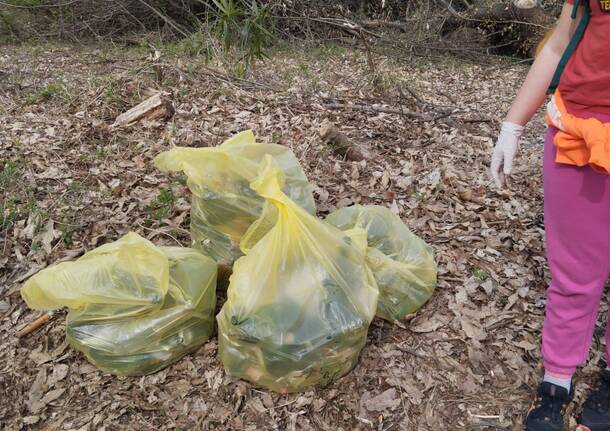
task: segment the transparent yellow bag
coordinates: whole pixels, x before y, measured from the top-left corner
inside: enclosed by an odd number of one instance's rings
[[[327,216],[326,221],[344,231],[356,228],[366,229],[368,241],[367,262],[372,270],[379,288],[379,298],[377,312],[378,316],[390,321],[399,320],[419,309],[431,296],[435,288],[437,279],[437,267],[431,247],[411,232],[398,216],[385,207],[372,205],[366,206],[357,205],[340,209]]]
[[[85,354],[88,360],[102,370],[119,375],[144,375],[160,370],[202,345],[213,334],[217,264],[197,250],[178,247],[158,247],[133,232],[116,241],[102,246],[84,255],[76,261],[57,264],[36,274],[25,283],[21,291],[22,296],[30,309],[51,310],[66,306],[70,309],[66,323],[66,336],[68,343]]]
[[[264,200],[248,186],[256,177],[258,166],[265,155],[271,155],[281,168],[286,178],[284,192],[293,200],[310,213],[315,214],[315,205],[311,187],[297,159],[289,148],[274,144],[256,143],[253,131],[247,130],[236,135],[218,147],[202,148],[192,148],[176,147],[155,157],[155,164],[161,171],[182,171],[186,174],[188,187],[193,194],[191,214],[191,231],[193,246],[203,251],[222,265],[231,265],[237,257],[241,256],[239,245],[242,236],[253,222],[260,216]]]
[[[351,237],[305,211],[282,192],[282,172],[269,156],[265,160],[259,176],[250,186],[268,202],[261,218],[248,230],[242,241],[242,248],[246,255],[236,261],[227,294],[228,298],[217,318],[219,329],[219,353],[227,373],[282,393],[303,390],[313,385],[329,383],[350,371],[356,363],[361,349],[365,344],[368,327],[375,314],[378,292],[373,276],[365,263],[366,235],[364,230],[351,232]]]

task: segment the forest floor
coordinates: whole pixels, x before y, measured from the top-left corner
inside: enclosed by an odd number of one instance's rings
[[[476,62],[445,58],[407,58],[398,60],[375,54],[372,64],[362,52],[334,46],[278,48],[244,80],[230,78],[220,69],[171,46],[160,48],[160,59],[152,60],[146,47],[44,45],[4,46],[0,52],[0,415],[1,429],[93,429],[466,430],[519,430],[541,375],[539,341],[548,273],[545,263],[541,179],[543,118],[539,114],[525,137],[521,156],[509,190],[494,190],[488,176],[488,158],[502,117],[526,71],[526,65],[492,57]],[[285,144],[295,152],[313,185],[320,215],[353,203],[376,203],[394,208],[411,229],[434,247],[439,265],[439,285],[432,299],[413,318],[396,325],[375,319],[357,368],[334,384],[299,394],[281,395],[264,391],[226,375],[217,356],[216,337],[169,368],[147,377],[119,378],[98,371],[65,342],[64,311],[38,331],[20,339],[14,333],[41,314],[28,309],[18,293],[22,282],[35,272],[59,260],[68,260],[133,230],[159,244],[189,244],[189,193],[180,179],[155,170],[152,157],[171,146],[214,146],[237,132],[250,127],[261,141]],[[109,128],[115,117],[143,99],[147,88],[166,91],[177,110],[172,120],[147,122],[116,129]],[[326,119],[354,141],[371,146],[372,158],[362,162],[347,161],[331,152],[317,132]],[[576,401],[569,412],[571,422],[602,356],[604,337],[596,337],[589,364],[577,376]],[[434,122],[390,112],[379,112],[379,107],[436,113]],[[373,110],[331,109],[330,104],[361,104]],[[155,73],[155,64],[161,65],[162,77]]]

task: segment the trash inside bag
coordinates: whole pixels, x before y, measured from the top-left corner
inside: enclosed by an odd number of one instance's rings
[[[231,265],[237,257],[242,255],[239,245],[242,236],[253,222],[260,216],[264,201],[248,184],[255,179],[258,167],[265,155],[271,155],[279,165],[285,176],[285,186],[283,190],[290,198],[310,213],[315,214],[315,205],[311,187],[297,159],[290,149],[281,145],[260,143],[255,142],[254,134],[249,130],[236,135],[218,147],[202,148],[192,148],[176,147],[155,157],[155,164],[161,171],[182,171],[186,174],[188,187],[193,194],[191,214],[191,233],[194,247],[202,250],[221,265]]]
[[[377,312],[378,316],[390,321],[399,320],[419,309],[431,296],[436,286],[437,270],[432,248],[410,231],[400,218],[385,207],[370,205],[366,206],[357,205],[340,209],[327,216],[326,221],[344,231],[355,228],[364,228],[367,232],[368,243],[367,262],[372,270],[379,288],[379,298]]]
[[[252,188],[268,201],[260,219],[243,236],[242,247],[246,255],[236,261],[227,294],[227,300],[218,316],[220,357],[228,373],[281,393],[299,391],[318,384],[327,384],[347,373],[353,368],[365,343],[367,331],[376,309],[378,290],[372,274],[365,263],[366,235],[364,230],[354,230],[349,236],[305,211],[282,192],[282,171],[268,155],[262,166],[259,177],[252,183]]]
[[[68,343],[85,354],[89,361],[102,370],[119,375],[146,375],[162,369],[203,344],[213,333],[216,298],[216,281],[217,265],[213,260],[194,249],[175,247],[157,247],[135,233],[129,233],[117,241],[102,246],[86,254],[76,261],[57,264],[36,274],[25,283],[21,291],[22,296],[30,309],[51,310],[66,306],[70,308],[66,323],[66,336]]]

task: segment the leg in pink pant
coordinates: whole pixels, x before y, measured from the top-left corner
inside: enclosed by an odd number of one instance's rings
[[[548,262],[552,278],[547,294],[546,314],[542,336],[542,350],[545,368],[548,372],[571,375],[587,358],[595,325],[599,303],[604,286],[610,272],[610,175],[596,173],[588,167],[582,168],[554,163],[555,149],[553,141],[557,129],[550,128],[547,133],[545,144],[544,169],[544,207]],[[610,335],[606,333],[607,346],[610,346]],[[601,118],[603,122],[609,119]]]

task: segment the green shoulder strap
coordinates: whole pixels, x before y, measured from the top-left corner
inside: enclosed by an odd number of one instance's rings
[[[561,58],[548,89],[548,94],[553,94],[558,86],[562,74],[569,60],[579,43],[589,22],[591,14],[589,0],[585,0],[584,3],[585,10],[583,16],[574,33],[574,34]],[[580,4],[580,0],[575,0],[571,18],[576,19],[578,8]]]

